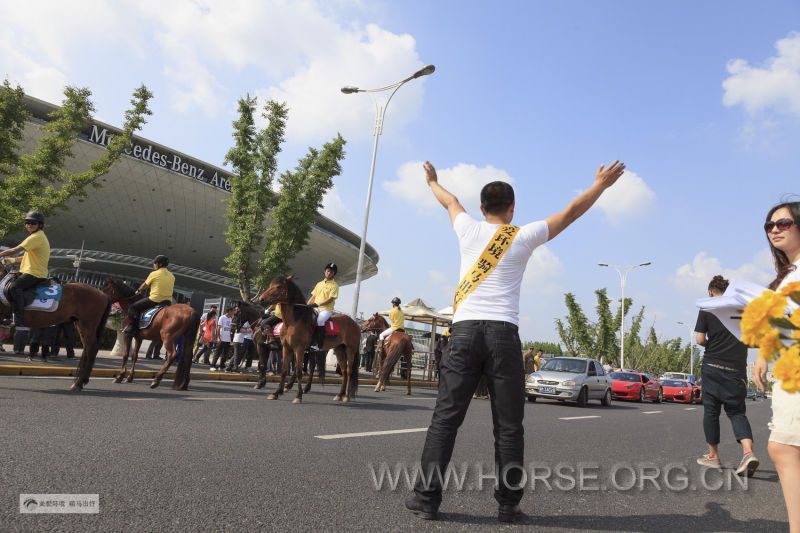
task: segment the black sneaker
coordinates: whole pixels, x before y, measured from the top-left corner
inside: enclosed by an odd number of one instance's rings
[[[427,520],[438,520],[438,507],[430,504],[426,504],[420,501],[415,493],[412,492],[405,500],[405,508],[417,515],[421,518]]]
[[[519,505],[500,505],[498,512],[498,521],[505,523],[512,523],[524,515]]]

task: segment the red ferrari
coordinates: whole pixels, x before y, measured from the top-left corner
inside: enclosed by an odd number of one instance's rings
[[[611,398],[617,400],[627,399],[642,402],[646,400],[650,400],[660,404],[664,396],[660,382],[656,379],[652,379],[646,374],[635,372],[614,372],[610,374],[612,380]]]
[[[683,380],[664,380],[662,383],[664,400],[693,404],[702,402],[702,389],[696,385]]]

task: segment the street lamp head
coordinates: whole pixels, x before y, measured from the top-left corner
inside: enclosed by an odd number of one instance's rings
[[[638,266],[647,266],[651,265],[651,262],[647,261],[649,262],[642,263]]]
[[[341,92],[345,94],[351,94],[359,92],[359,88],[350,86],[346,86],[341,88]]]
[[[416,73],[413,74],[412,79],[415,79],[424,76],[432,74],[435,70],[435,66],[431,64],[429,64],[416,72]]]
[[[598,263],[598,266],[606,267],[610,266],[608,264],[604,263]]]

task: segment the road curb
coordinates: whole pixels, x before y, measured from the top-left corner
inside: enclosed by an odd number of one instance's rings
[[[77,367],[66,367],[46,365],[7,365],[0,365],[0,376],[26,376],[49,377],[75,377],[77,373]],[[191,379],[202,380],[240,382],[258,382],[258,374],[246,374],[215,372],[201,372],[191,372]],[[118,374],[118,369],[100,368],[94,368],[90,377],[99,378],[115,378]],[[151,379],[155,377],[157,370],[135,370],[135,378],[144,379]],[[437,388],[437,382],[431,381],[412,381],[411,386],[415,388]],[[359,378],[359,385],[375,385],[378,381],[374,378]],[[323,384],[340,384],[339,376],[331,377],[326,376]],[[401,381],[396,378],[390,381],[392,387],[405,386],[405,381]],[[269,375],[267,381],[276,383],[280,381],[280,376]],[[165,373],[164,380],[174,379],[174,371]],[[321,383],[319,376],[315,376],[314,383]]]

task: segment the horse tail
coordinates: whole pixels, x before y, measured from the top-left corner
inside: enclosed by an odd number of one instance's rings
[[[99,348],[99,342],[103,333],[105,329],[108,317],[109,317],[112,305],[111,299],[109,298],[99,324],[98,324],[96,332],[96,338],[98,342],[98,350]]]
[[[384,353],[384,355],[381,370],[381,382],[386,383],[394,367],[404,352],[402,344],[392,344],[393,350],[389,353]],[[388,352],[388,347],[385,348],[384,352]]]
[[[359,369],[360,357],[357,350],[350,374],[350,398],[353,399],[357,397],[358,388],[359,384]]]
[[[190,318],[183,334],[183,345],[179,363],[176,372],[174,387],[177,390],[187,390],[190,379],[190,373],[195,340],[199,329],[200,321],[200,317],[198,313],[192,309]]]
[[[326,371],[326,358],[327,352],[321,350],[314,353],[315,361],[316,365],[319,370],[319,380],[322,387],[325,383]]]

